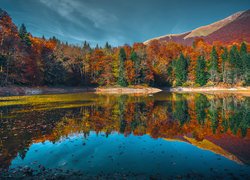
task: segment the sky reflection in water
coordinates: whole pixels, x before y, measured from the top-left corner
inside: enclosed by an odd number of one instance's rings
[[[9,97],[1,99],[0,105],[1,111],[1,168],[12,170],[19,167],[30,167],[38,170],[42,167],[53,169],[80,171],[91,176],[121,174],[127,177],[184,177],[188,178],[207,177],[229,177],[248,178],[250,173],[249,162],[250,143],[249,130],[249,98],[242,96],[211,95],[207,96],[199,94],[184,95],[176,94],[159,93],[152,97],[146,96],[130,96],[83,94],[35,96],[21,97]]]

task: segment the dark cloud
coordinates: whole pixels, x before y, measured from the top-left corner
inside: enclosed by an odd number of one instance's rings
[[[121,45],[125,43],[141,42],[156,36],[172,33],[180,33],[191,30],[202,25],[208,24],[226,17],[238,11],[245,10],[250,8],[250,0],[212,0],[208,1],[196,0],[189,1],[185,0],[0,0],[0,7],[8,11],[17,25],[25,23],[29,31],[36,36],[40,36],[44,35],[47,37],[55,36],[64,41],[80,44],[85,40],[90,41],[93,46],[97,43],[104,44],[107,40],[114,45]]]

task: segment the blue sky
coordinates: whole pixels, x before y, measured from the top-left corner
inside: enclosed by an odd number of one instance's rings
[[[26,25],[28,30],[35,36],[40,36],[50,37],[55,36],[64,41],[68,41],[69,43],[80,44],[85,40],[89,41],[93,47],[97,44],[103,45],[107,41],[116,46],[126,44],[131,44],[135,42],[142,42],[151,38],[167,34],[174,34],[189,31],[200,26],[209,24],[224,18],[239,11],[250,9],[250,0],[211,0],[207,1],[199,0],[0,0],[0,7],[8,12],[11,16],[13,20],[18,26],[22,23]]]

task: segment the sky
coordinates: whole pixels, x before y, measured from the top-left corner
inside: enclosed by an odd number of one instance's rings
[[[224,18],[239,11],[250,9],[250,0],[159,0],[0,0],[0,7],[8,12],[16,25],[20,26],[23,22],[26,26],[28,31],[35,36],[42,37],[43,35],[47,38],[54,36],[61,40],[74,44],[81,45],[86,39],[93,47],[97,44],[102,45],[108,41],[111,45],[116,46],[127,44],[132,44],[135,42],[143,42],[152,38],[168,34],[176,34],[186,32],[201,26],[209,24]]]

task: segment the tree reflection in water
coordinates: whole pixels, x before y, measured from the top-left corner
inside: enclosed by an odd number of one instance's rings
[[[249,164],[250,160],[250,135],[249,131],[250,125],[250,98],[242,96],[226,95],[181,94],[160,93],[153,96],[139,95],[104,95],[88,94],[55,95],[34,96],[20,97],[4,97],[0,99],[0,110],[1,114],[0,129],[0,156],[1,168],[8,168],[12,160],[18,155],[23,159],[31,143],[47,141],[56,142],[62,138],[74,134],[83,133],[86,138],[92,130],[98,133],[105,133],[107,137],[113,132],[117,132],[126,136],[131,134],[138,136],[148,134],[153,138],[176,139],[190,143],[200,148],[206,149],[220,153],[221,148],[237,157],[241,162]],[[218,146],[217,150],[213,147],[214,145]]]

